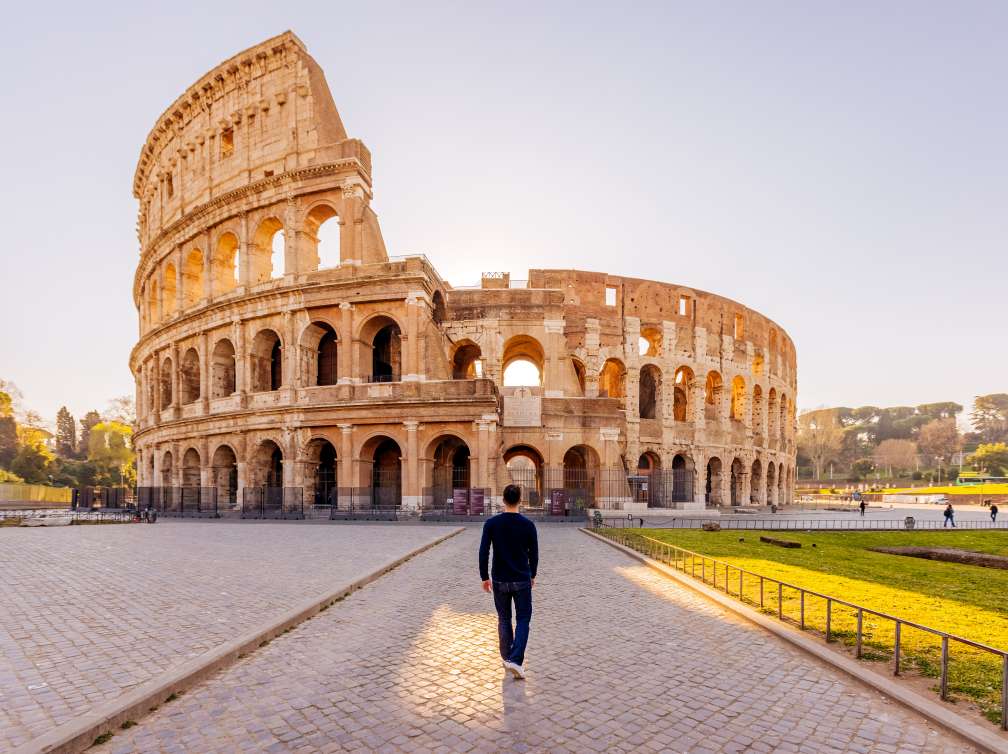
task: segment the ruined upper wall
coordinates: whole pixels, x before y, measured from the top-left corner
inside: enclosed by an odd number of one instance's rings
[[[184,216],[189,210],[222,194],[266,178],[310,165],[350,158],[359,160],[366,191],[370,193],[370,154],[361,141],[348,138],[322,70],[293,33],[287,32],[249,48],[220,64],[199,79],[162,114],[142,147],[133,182],[133,193],[140,202],[138,233],[142,248],[146,248],[162,229]]]

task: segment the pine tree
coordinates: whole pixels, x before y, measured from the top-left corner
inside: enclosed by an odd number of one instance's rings
[[[101,417],[97,411],[91,410],[80,420],[81,428],[79,441],[77,446],[78,450],[78,457],[84,459],[88,458],[91,430],[94,426],[102,421]]]
[[[67,459],[74,458],[77,448],[76,421],[64,405],[59,411],[56,420],[56,454],[61,458]]]

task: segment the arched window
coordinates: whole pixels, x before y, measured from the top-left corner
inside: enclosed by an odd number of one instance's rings
[[[162,409],[167,409],[172,403],[173,398],[172,381],[172,376],[173,364],[171,358],[165,358],[160,365],[160,373],[159,377],[160,381],[161,405]]]
[[[151,326],[158,324],[160,320],[159,291],[157,281],[152,278],[148,283],[148,321]]]
[[[338,384],[338,340],[335,332],[330,326],[321,338],[317,350],[317,361],[316,384],[322,386]]]
[[[299,371],[304,377],[306,386],[319,386],[334,385],[338,383],[338,337],[333,327],[324,321],[314,321],[304,331],[300,339],[300,348],[301,360]]]
[[[706,420],[711,421],[716,421],[719,417],[719,410],[722,403],[723,383],[721,375],[715,371],[710,371],[707,376],[705,387],[705,406],[704,411]]]
[[[379,330],[375,335],[372,342],[372,372],[373,380],[377,382],[398,382],[401,378],[401,334],[398,324],[390,323]]]
[[[481,348],[470,340],[457,345],[452,358],[452,380],[474,379],[481,376],[479,362],[481,355]]]
[[[503,383],[505,387],[534,386],[542,386],[542,380],[545,357],[544,351],[540,343],[533,337],[526,335],[518,335],[511,338],[506,342],[503,357]]]
[[[762,388],[758,384],[753,387],[752,408],[752,426],[754,435],[758,438],[762,437],[764,432],[763,413],[763,397]]]
[[[606,360],[600,373],[599,382],[599,397],[624,398],[626,394],[626,368],[619,359],[610,358]]]
[[[731,406],[731,419],[737,421],[743,421],[745,416],[746,390],[745,382],[741,376],[735,376],[732,381]]]
[[[177,272],[174,264],[170,263],[165,267],[164,274],[163,301],[164,316],[168,318],[174,315],[177,310]]]
[[[767,410],[768,421],[767,426],[768,437],[775,440],[778,425],[779,413],[779,406],[777,396],[776,388],[770,388],[768,395]]]
[[[224,233],[218,241],[212,260],[212,293],[216,296],[227,294],[237,287],[238,277],[238,254],[239,242],[237,237],[232,233]]]
[[[220,445],[214,453],[211,464],[212,485],[217,488],[217,500],[219,508],[232,509],[237,506],[237,459],[233,449],[227,445]]]
[[[639,355],[655,357],[661,355],[662,336],[662,332],[660,328],[653,326],[642,326],[638,343],[638,347]]]
[[[708,461],[706,477],[706,503],[708,507],[719,506],[722,504],[722,462],[718,457],[713,457]]]
[[[199,453],[195,448],[190,448],[183,454],[182,473],[182,486],[186,488],[197,488],[201,486],[201,465]]]
[[[256,229],[250,250],[249,271],[250,285],[256,285],[266,282],[273,278],[282,277],[284,273],[283,225],[276,217],[268,217],[261,221]]]
[[[211,393],[211,398],[220,398],[229,396],[236,391],[236,376],[235,353],[234,347],[229,339],[225,338],[218,341],[215,346],[212,354]]]
[[[693,371],[688,367],[682,366],[677,368],[674,377],[673,416],[675,421],[685,422],[690,420],[689,407],[691,401],[695,378]]]
[[[572,357],[571,361],[579,388],[581,397],[585,394],[586,388],[586,367],[583,361],[577,358]]]
[[[182,359],[179,378],[179,384],[180,400],[183,405],[193,403],[200,399],[200,365],[198,353],[195,348],[188,348]]]
[[[341,260],[340,233],[341,222],[335,209],[328,205],[323,204],[315,207],[308,213],[305,222],[305,229],[309,260],[314,256],[314,269],[321,269],[339,266]]]
[[[183,271],[182,280],[184,304],[186,308],[194,307],[204,296],[204,265],[203,252],[198,249],[190,249],[183,260]]]
[[[441,325],[445,318],[445,314],[446,308],[443,294],[439,291],[435,291],[432,297],[432,302],[431,317],[433,322],[437,325]]]
[[[256,392],[261,392],[278,390],[282,385],[282,350],[280,338],[273,330],[268,329],[258,332],[253,341],[250,357],[251,363],[251,391]]]
[[[639,394],[639,415],[641,419],[656,419],[660,417],[661,411],[661,371],[655,366],[650,364],[644,366],[640,371]]]

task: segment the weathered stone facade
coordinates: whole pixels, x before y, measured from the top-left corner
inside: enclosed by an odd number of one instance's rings
[[[134,181],[141,253],[133,288],[141,335],[131,355],[139,418],[135,438],[140,486],[215,486],[235,502],[247,486],[304,487],[310,496],[321,483],[364,490],[390,480],[406,508],[420,504],[442,470],[451,471],[450,485],[485,488],[494,498],[515,474],[528,472],[541,480],[549,469],[594,482],[598,505],[638,509],[649,497],[627,481],[670,469],[689,484],[658,503],[678,507],[779,502],[790,499],[793,485],[796,366],[793,343],[779,326],[735,301],[681,286],[572,270],[529,270],[528,281],[512,281],[507,274],[486,274],[478,289],[452,288],[422,255],[389,259],[372,208],[371,155],[361,141],[347,136],[321,70],[295,36],[287,32],[247,50],[211,70],[163,113],[141,151]],[[338,264],[320,267],[319,228],[324,222],[338,224]],[[534,364],[538,385],[506,388],[503,372],[518,360]],[[625,495],[600,483],[622,475]]]

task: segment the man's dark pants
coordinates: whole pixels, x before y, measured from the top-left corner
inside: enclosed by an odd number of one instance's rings
[[[493,597],[498,616],[499,647],[502,659],[522,666],[528,638],[532,609],[531,583],[527,581],[520,582],[493,582]],[[516,626],[512,628],[512,600],[514,604]]]

